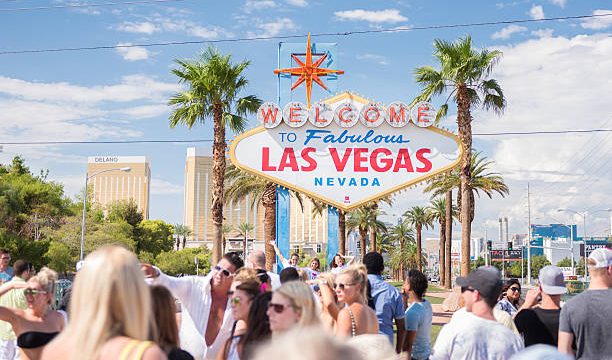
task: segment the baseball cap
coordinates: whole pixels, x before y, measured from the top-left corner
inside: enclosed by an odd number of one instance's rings
[[[588,261],[590,267],[597,268],[604,268],[612,265],[612,250],[605,248],[598,248],[591,252],[587,260],[592,260],[594,263],[594,265],[591,265],[591,261]]]
[[[462,287],[471,287],[479,291],[482,296],[488,299],[497,299],[502,289],[501,275],[498,269],[492,266],[482,266],[471,272],[465,277],[458,277],[456,281],[457,284]]]
[[[567,293],[567,289],[564,282],[564,277],[562,271],[559,267],[552,265],[548,265],[541,269],[539,273],[539,282],[543,292],[550,295],[559,295]]]

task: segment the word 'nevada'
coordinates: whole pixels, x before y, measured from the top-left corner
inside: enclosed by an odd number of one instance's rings
[[[345,148],[342,152],[335,148],[328,148],[335,171],[342,172],[346,171],[367,173],[371,171],[380,172],[413,172],[424,173],[432,170],[432,162],[425,156],[431,153],[431,149],[427,148],[418,149],[413,155],[418,167],[414,167],[409,149],[405,148],[398,149],[397,154],[393,154],[389,149],[383,148],[370,149],[366,148]],[[290,147],[284,148],[283,153],[278,163],[272,163],[270,156],[270,147],[262,147],[262,156],[261,170],[265,172],[285,171],[304,172],[309,172],[317,170],[318,164],[316,159],[311,156],[318,152],[314,147],[307,147],[299,151],[299,158],[296,154],[296,150]]]
[[[263,126],[268,129],[275,128],[282,122],[293,128],[301,127],[308,122],[312,125],[319,128],[326,127],[333,122],[343,128],[354,127],[358,122],[367,127],[377,127],[386,121],[390,126],[398,128],[405,126],[411,121],[419,127],[427,127],[434,124],[436,116],[436,111],[432,104],[425,102],[419,102],[411,108],[401,102],[393,102],[386,108],[379,104],[371,102],[363,105],[348,101],[341,102],[333,109],[326,102],[317,102],[309,109],[301,102],[294,101],[286,104],[283,110],[276,104],[271,102],[266,102],[259,107],[257,114],[258,119]]]

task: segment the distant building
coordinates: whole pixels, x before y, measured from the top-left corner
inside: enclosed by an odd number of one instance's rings
[[[93,176],[89,181],[89,186],[93,191],[93,202],[99,205],[105,209],[110,204],[120,201],[127,201],[132,200],[136,203],[143,214],[144,219],[149,219],[149,213],[151,171],[148,159],[144,156],[90,156],[88,159],[87,176]],[[129,167],[131,171],[125,172],[117,169]]]

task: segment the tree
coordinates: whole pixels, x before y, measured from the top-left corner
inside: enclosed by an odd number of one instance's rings
[[[222,225],[223,241],[223,253],[227,252],[226,251],[227,241],[227,237],[232,230],[234,229],[232,225],[230,224],[224,224]]]
[[[418,256],[416,245],[415,241],[408,241],[402,249],[395,247],[390,254],[390,265],[391,269],[398,273],[396,277],[401,282],[403,274],[399,270],[400,268],[405,270],[408,269],[412,269],[417,267],[420,262],[421,264],[424,260],[423,256]]]
[[[406,257],[414,260],[414,256],[409,252],[406,253],[404,250],[409,244],[415,244],[414,234],[414,230],[406,223],[402,221],[398,224],[390,228],[388,235],[393,243],[398,245],[397,248],[396,256],[399,256],[396,269],[400,275],[401,280],[405,275],[404,261]],[[395,252],[391,251],[391,255]]]
[[[250,223],[246,222],[247,223],[242,223],[237,227],[237,231],[238,229],[240,235],[243,236],[243,258],[246,262],[248,243],[248,232],[253,230],[255,228]]]
[[[243,73],[249,65],[249,61],[243,61],[236,64],[231,63],[231,55],[223,55],[214,48],[210,47],[196,61],[184,60],[176,60],[178,67],[171,72],[179,78],[179,83],[187,85],[189,89],[179,92],[171,97],[168,104],[174,107],[170,117],[170,126],[174,127],[179,124],[183,124],[191,128],[197,123],[203,123],[208,119],[212,119],[214,133],[213,146],[212,189],[213,187],[212,214],[214,229],[214,234],[212,254],[212,261],[216,264],[221,258],[223,232],[222,234],[224,195],[224,178],[226,167],[226,142],[225,138],[226,126],[235,132],[243,132],[248,123],[245,116],[256,112],[261,103],[260,99],[253,95],[239,97],[240,93],[244,90],[248,83]]]
[[[131,236],[135,244],[134,252],[138,255],[142,249],[142,233],[140,225],[144,217],[137,204],[132,198],[131,200],[118,201],[111,204],[107,207],[107,212],[106,221],[113,223],[117,223],[124,222],[130,226]]]
[[[180,275],[191,275],[196,274],[197,270],[195,262],[196,257],[198,260],[198,268],[204,272],[210,270],[211,262],[210,263],[211,256],[210,251],[204,247],[199,247],[197,248],[188,248],[177,251],[162,252],[155,258],[155,264],[165,273],[173,276]]]
[[[139,224],[140,232],[140,238],[138,241],[141,252],[147,252],[155,256],[164,251],[169,251],[173,249],[174,241],[172,237],[174,230],[173,225],[167,223],[161,220],[144,220]]]
[[[561,267],[571,267],[572,265],[571,259],[568,257],[559,261],[556,265],[556,266]]]
[[[174,235],[175,235],[177,239],[176,250],[179,250],[180,245],[182,239],[183,249],[185,248],[186,238],[191,235],[192,235],[192,231],[191,230],[187,225],[179,224],[175,224],[174,227]]]
[[[346,224],[349,229],[358,231],[360,238],[360,257],[363,262],[366,252],[366,244],[367,234],[369,230],[374,229],[375,232],[382,231],[386,231],[386,225],[376,217],[380,214],[380,210],[375,210],[367,206],[363,206],[350,212]]]
[[[447,242],[452,245],[452,238],[447,239],[446,234],[447,209],[446,198],[435,198],[431,203],[427,210],[433,221],[438,221],[440,228],[440,241],[439,250],[440,256],[439,261],[440,267],[439,271],[440,279],[440,284],[446,287],[447,284],[446,277],[449,276],[448,287],[450,289],[450,248],[448,252],[446,252],[447,246]],[[457,209],[451,203],[451,211],[450,222],[457,215]],[[448,256],[448,263],[449,267],[447,271],[447,262],[446,258]]]
[[[420,258],[422,255],[422,229],[425,228],[426,229],[432,226],[433,220],[426,208],[418,206],[414,206],[403,214],[403,217],[405,217],[405,221],[416,229],[416,251]],[[417,264],[417,269],[422,272],[422,263],[419,261]]]
[[[472,207],[472,200],[469,183],[472,142],[472,131],[471,126],[472,120],[471,109],[479,104],[484,109],[500,113],[505,109],[506,101],[502,89],[496,80],[488,78],[493,68],[501,56],[501,51],[484,49],[480,51],[473,49],[471,37],[467,36],[451,43],[437,38],[434,42],[434,55],[439,63],[439,71],[430,66],[423,66],[415,69],[415,80],[422,88],[421,92],[414,101],[429,100],[434,96],[449,92],[448,99],[452,97],[457,105],[457,121],[460,141],[464,152],[461,157],[460,174],[461,184],[460,193],[462,197],[461,208],[462,239],[461,250],[462,255],[461,264],[461,276],[467,276],[470,268],[470,251],[471,225],[469,212]],[[436,120],[447,114],[448,101],[440,107]]]
[[[63,273],[65,274],[69,271],[74,269],[75,263],[73,258],[69,247],[63,243],[59,242],[51,242],[51,243],[46,254],[48,261],[48,266],[53,269],[59,273]]]

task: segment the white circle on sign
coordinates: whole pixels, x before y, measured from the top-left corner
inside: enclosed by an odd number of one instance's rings
[[[359,116],[361,123],[368,127],[376,127],[383,123],[386,119],[386,113],[385,109],[381,105],[374,103],[368,103],[362,108]]]
[[[266,128],[274,128],[280,124],[282,120],[282,111],[278,105],[272,102],[266,102],[261,105],[257,111],[257,118],[260,123]]]
[[[312,105],[309,115],[309,122],[315,126],[320,128],[328,126],[334,119],[334,113],[331,107],[327,103],[321,102],[317,102]]]
[[[341,127],[345,128],[354,126],[358,122],[359,118],[359,114],[356,107],[352,103],[348,102],[345,102],[338,105],[334,111],[334,121]]]
[[[436,110],[434,106],[430,103],[425,101],[421,101],[413,106],[411,110],[411,119],[416,126],[423,127],[428,127],[434,124],[436,117]]]
[[[295,128],[300,127],[305,124],[308,120],[308,110],[306,106],[302,103],[297,101],[293,101],[286,104],[283,111],[283,119],[286,124],[291,127]]]
[[[402,102],[398,101],[389,104],[387,108],[387,120],[386,118],[387,123],[393,127],[399,128],[405,126],[410,120],[410,111],[409,107]]]

